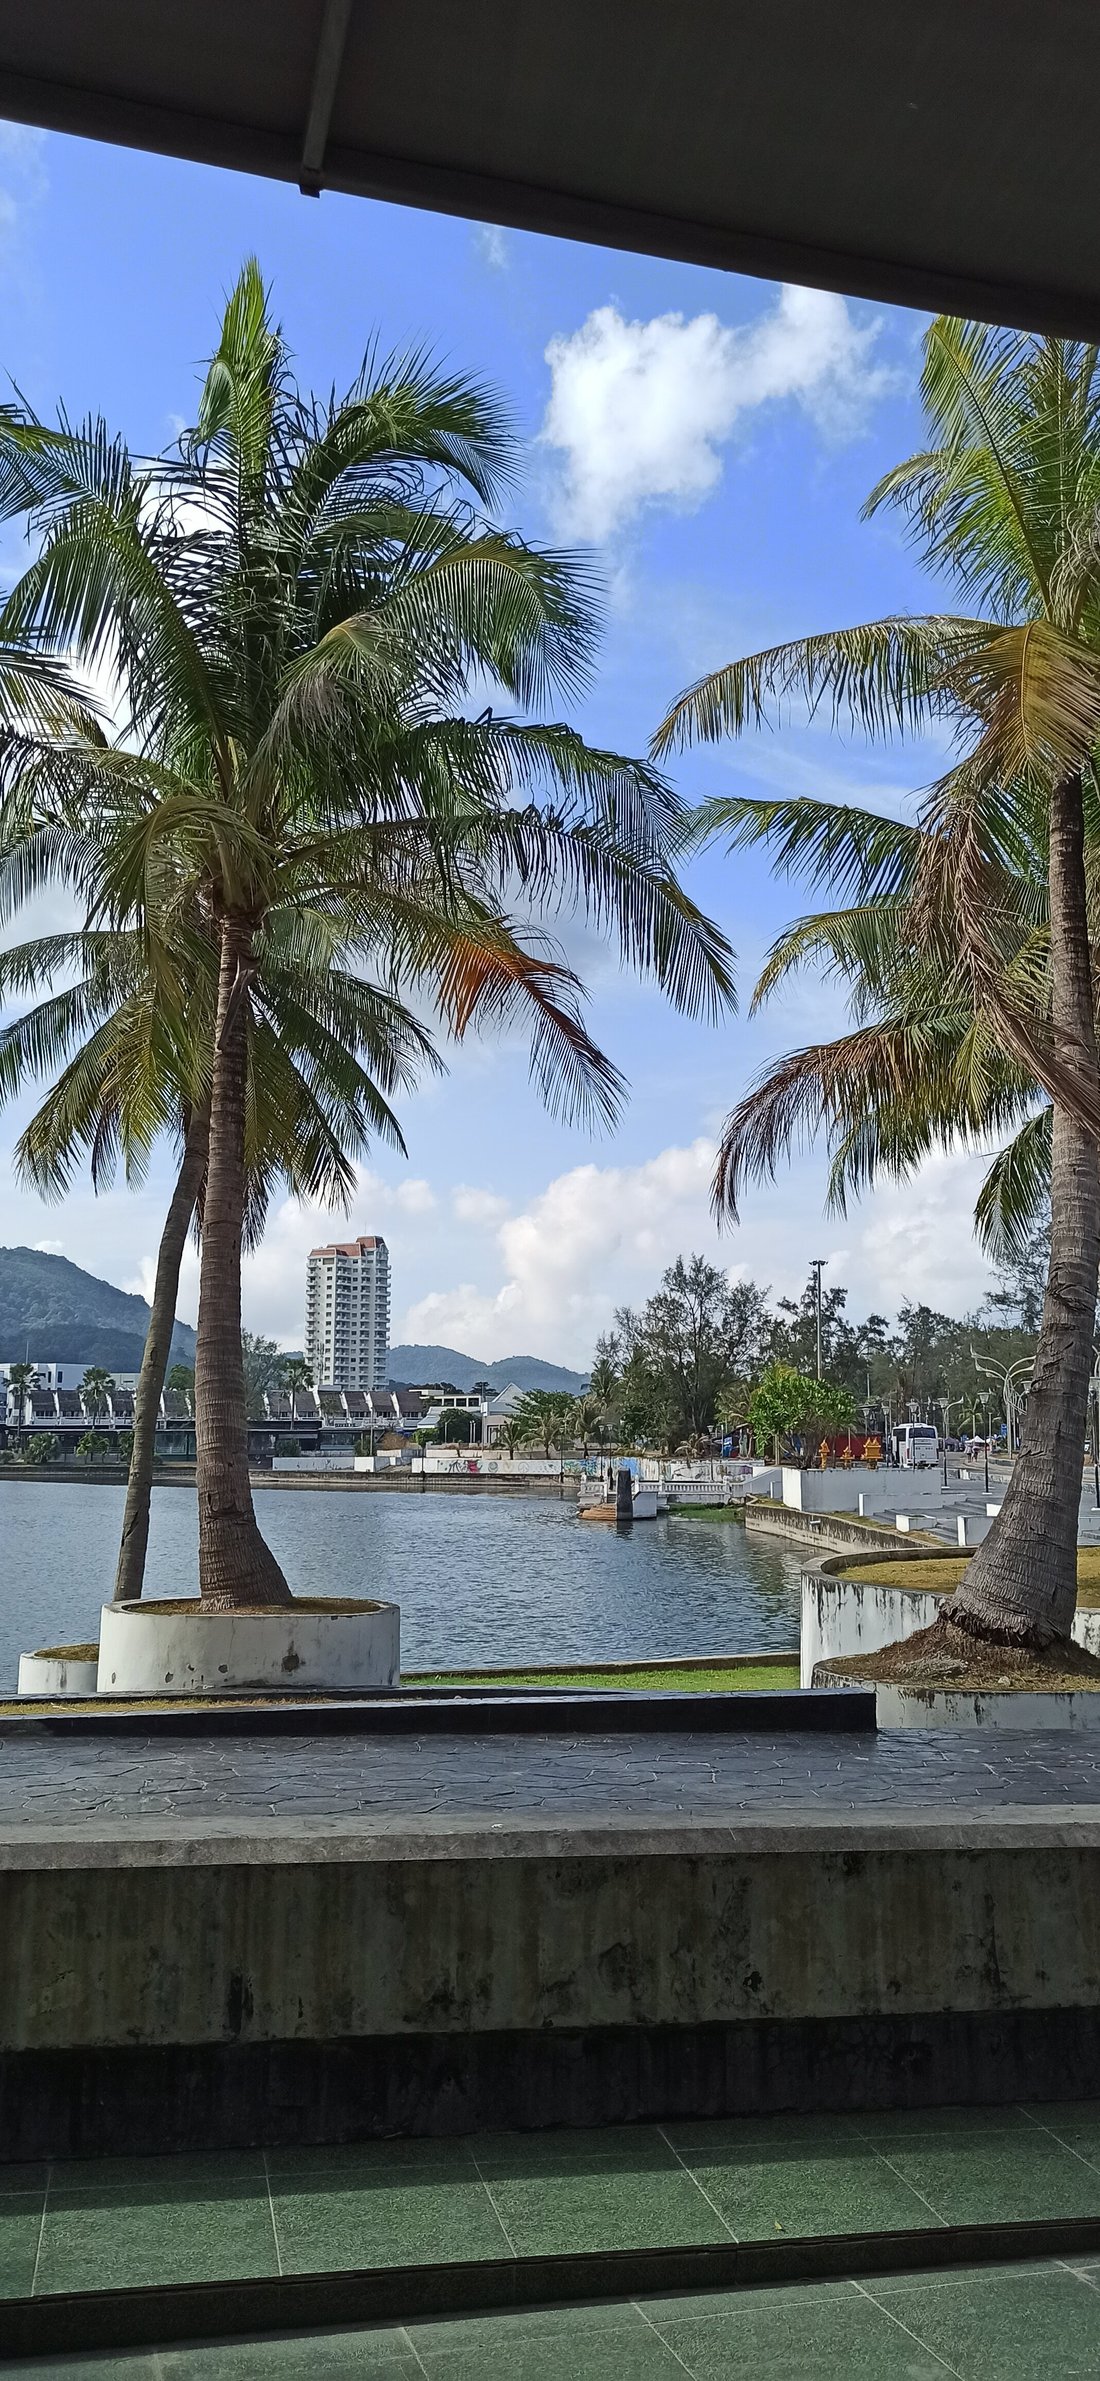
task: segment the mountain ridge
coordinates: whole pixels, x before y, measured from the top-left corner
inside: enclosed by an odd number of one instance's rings
[[[479,1361],[455,1349],[436,1344],[403,1343],[389,1350],[389,1377],[398,1386],[452,1382],[457,1391],[468,1392],[478,1380],[487,1380],[495,1391],[513,1385],[522,1390],[559,1390],[578,1395],[588,1375],[529,1356],[516,1355],[491,1363]]]
[[[0,1246],[0,1361],[60,1362],[82,1367],[101,1365],[115,1372],[139,1370],[150,1312],[145,1300],[85,1271],[64,1256],[23,1246]],[[174,1325],[170,1362],[194,1363],[195,1333],[178,1319]]]

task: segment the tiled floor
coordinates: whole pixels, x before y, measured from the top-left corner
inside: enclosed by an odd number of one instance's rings
[[[18,2363],[3,2369],[28,2381],[261,2381],[563,2381],[730,2381],[976,2381],[1072,2381],[1100,2374],[1100,2264],[1045,2264],[860,2282],[843,2282],[538,2311],[273,2339],[227,2342],[147,2354]]]
[[[393,2141],[291,2152],[252,2152],[0,2168],[0,2297],[338,2270],[866,2231],[1036,2218],[1100,2216],[1100,2102],[1057,2106],[720,2121],[441,2140]]]

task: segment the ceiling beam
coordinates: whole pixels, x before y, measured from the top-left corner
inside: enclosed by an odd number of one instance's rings
[[[304,195],[319,196],[323,184],[325,154],[334,103],[338,86],[354,0],[326,0],[317,51],[299,171],[299,187]]]

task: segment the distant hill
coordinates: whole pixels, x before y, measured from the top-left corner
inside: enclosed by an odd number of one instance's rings
[[[0,1248],[0,1361],[60,1361],[78,1366],[101,1365],[113,1371],[136,1371],[140,1366],[149,1316],[147,1303],[80,1269],[64,1257],[24,1247]],[[189,1326],[176,1321],[170,1360],[190,1364],[194,1362],[195,1334]]]
[[[478,1380],[487,1380],[495,1391],[513,1384],[523,1390],[559,1390],[579,1394],[588,1376],[529,1356],[516,1355],[491,1363],[476,1360],[452,1348],[438,1345],[405,1344],[389,1349],[389,1375],[397,1386],[452,1382],[456,1390],[468,1392]]]

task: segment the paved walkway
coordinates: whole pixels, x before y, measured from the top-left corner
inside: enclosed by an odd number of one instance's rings
[[[1100,1736],[906,1732],[876,1737],[681,1735],[447,1738],[282,1738],[209,1741],[69,1738],[45,1732],[0,1737],[0,1830],[132,1819],[315,1819],[538,1818],[545,1822],[675,1819],[720,1823],[727,1818],[920,1810],[961,1813],[1100,1805]]]

